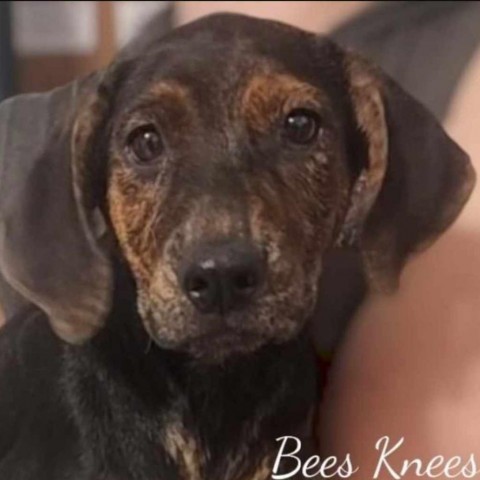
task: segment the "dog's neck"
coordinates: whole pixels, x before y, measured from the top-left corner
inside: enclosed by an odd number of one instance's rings
[[[83,441],[90,449],[89,469],[116,469],[120,472],[136,471],[134,478],[156,479],[161,472],[164,478],[196,480],[223,480],[253,478],[252,472],[258,471],[279,445],[274,439],[287,435],[301,436],[316,397],[315,367],[312,351],[304,333],[287,344],[266,346],[255,353],[228,360],[221,365],[202,365],[185,355],[161,349],[150,343],[136,312],[135,302],[125,294],[117,298],[106,328],[88,346],[73,349],[68,353],[66,385]]]

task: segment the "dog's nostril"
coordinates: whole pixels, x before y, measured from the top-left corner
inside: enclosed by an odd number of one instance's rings
[[[215,310],[218,302],[219,286],[215,271],[212,269],[206,269],[201,266],[197,266],[188,270],[184,278],[183,287],[186,295],[199,311],[206,312]]]
[[[233,310],[242,308],[250,303],[259,289],[265,266],[263,259],[258,250],[248,243],[228,242],[214,245],[205,245],[191,256],[182,270],[181,282],[186,295],[196,309],[203,313],[226,313]]]
[[[236,290],[241,291],[248,291],[256,287],[258,282],[257,275],[252,271],[245,270],[238,272],[233,276],[232,281],[233,286]]]
[[[193,276],[187,283],[187,289],[191,295],[198,297],[206,293],[209,288],[209,282],[204,277],[198,276]]]

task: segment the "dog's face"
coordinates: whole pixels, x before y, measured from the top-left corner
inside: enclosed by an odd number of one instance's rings
[[[346,209],[352,171],[347,158],[345,108],[331,81],[322,84],[322,75],[310,65],[315,39],[306,34],[278,32],[274,23],[259,39],[251,39],[251,28],[211,32],[194,29],[161,44],[139,59],[123,80],[117,93],[108,148],[109,170],[107,191],[109,216],[119,244],[135,278],[138,291],[138,308],[149,334],[162,346],[187,350],[199,356],[218,355],[251,350],[267,342],[282,342],[292,338],[303,327],[315,301],[317,284],[322,268],[322,253],[331,243]],[[261,40],[277,45],[264,47]],[[170,49],[175,42],[182,42],[180,47]]]
[[[18,110],[29,117],[23,134],[15,130],[1,146],[7,167],[2,170],[4,184],[19,186],[8,190],[0,209],[5,232],[0,243],[1,273],[16,290],[47,313],[53,328],[63,339],[77,344],[91,337],[105,322],[111,312],[117,257],[126,263],[136,285],[139,312],[151,337],[160,345],[214,360],[236,353],[249,352],[269,342],[283,342],[295,336],[307,320],[315,302],[324,254],[329,248],[355,248],[362,261],[367,284],[376,291],[394,288],[407,257],[439,236],[458,215],[473,189],[475,176],[467,155],[450,139],[429,112],[369,62],[323,38],[278,23],[234,15],[216,15],[199,20],[160,38],[154,21],[106,70],[53,93],[18,100]],[[16,102],[0,108],[0,123],[9,124]],[[29,118],[40,109],[42,118]]]

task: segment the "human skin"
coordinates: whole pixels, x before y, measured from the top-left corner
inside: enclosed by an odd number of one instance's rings
[[[336,360],[324,408],[322,431],[324,444],[329,445],[329,453],[340,455],[348,451],[362,463],[364,471],[370,471],[379,457],[373,446],[379,437],[388,434],[393,438],[405,437],[405,444],[398,453],[398,459],[417,457],[427,459],[437,455],[466,457],[472,453],[480,459],[480,349],[480,215],[480,190],[477,186],[462,214],[453,226],[430,249],[410,261],[402,276],[400,290],[391,297],[371,297],[354,320]],[[477,85],[480,74],[480,48],[464,74],[445,124],[450,134],[471,156],[476,170],[480,172],[480,90]],[[392,478],[388,473],[379,478]],[[417,478],[411,474],[404,478]]]

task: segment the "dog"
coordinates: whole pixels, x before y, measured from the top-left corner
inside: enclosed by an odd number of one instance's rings
[[[20,96],[4,103],[0,109],[1,178],[0,213],[0,268],[4,307],[11,317],[0,332],[0,478],[7,480],[264,480],[271,477],[279,437],[298,436],[311,452],[315,449],[314,422],[320,387],[316,372],[316,352],[310,329],[322,307],[323,286],[349,278],[336,278],[334,255],[345,253],[360,260],[363,278],[371,291],[394,291],[407,257],[431,244],[457,218],[476,180],[468,158],[427,111],[370,62],[326,39],[281,23],[230,14],[216,14],[159,36],[154,21],[104,70],[49,94]],[[294,466],[285,461],[278,470],[289,473]],[[288,478],[305,478],[300,471]]]

